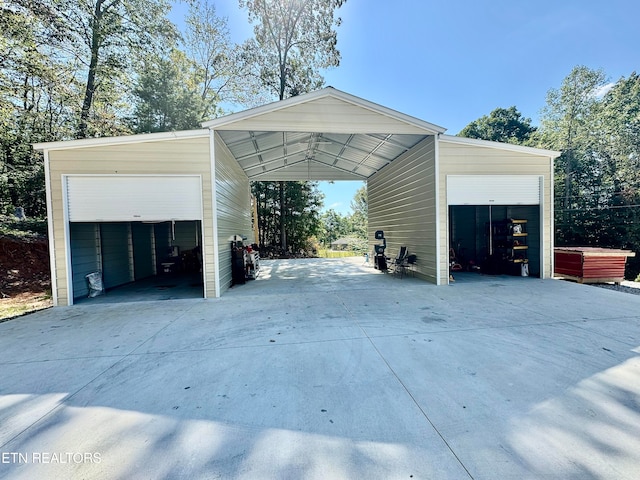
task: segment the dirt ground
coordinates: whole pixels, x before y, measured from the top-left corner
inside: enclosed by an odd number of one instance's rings
[[[2,235],[0,239],[0,322],[32,311],[52,306],[48,246],[47,239],[40,237],[17,237]]]

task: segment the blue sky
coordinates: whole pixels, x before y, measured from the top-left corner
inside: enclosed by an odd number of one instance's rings
[[[467,124],[499,107],[516,106],[522,114],[537,123],[549,89],[558,87],[576,65],[603,70],[612,82],[640,69],[640,2],[629,0],[539,0],[534,2],[521,0],[462,0],[436,3],[428,0],[348,0],[337,12],[344,22],[338,31],[338,47],[342,55],[341,66],[323,73],[327,84],[351,94],[446,128],[448,134],[456,134]],[[245,10],[240,10],[236,0],[213,1],[220,16],[227,17],[233,41],[240,42],[253,34]],[[350,202],[361,182],[337,182],[333,185],[321,184],[325,195],[325,207],[348,214]]]

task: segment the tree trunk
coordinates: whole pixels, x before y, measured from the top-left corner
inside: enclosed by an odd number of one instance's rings
[[[103,14],[102,7],[104,0],[97,0],[92,25],[91,56],[84,97],[77,134],[77,138],[85,138],[87,134],[88,121],[93,101],[96,84],[96,75],[99,57],[99,53],[101,42],[101,37],[100,33],[101,27],[101,23]]]
[[[287,250],[287,238],[285,228],[285,202],[284,181],[279,181],[280,213],[280,223],[281,245],[284,254]]]

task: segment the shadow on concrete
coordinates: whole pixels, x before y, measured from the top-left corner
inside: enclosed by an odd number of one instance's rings
[[[481,478],[633,479],[640,463],[640,325],[638,296],[558,281],[509,277],[437,287],[413,278],[396,279],[354,261],[273,261],[257,280],[234,288],[220,299],[89,305],[55,308],[0,325],[0,363],[4,372],[0,389],[0,452],[25,454],[32,461],[0,463],[0,478]],[[88,453],[80,462],[33,461],[33,454]]]

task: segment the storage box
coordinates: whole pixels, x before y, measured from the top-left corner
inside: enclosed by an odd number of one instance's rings
[[[625,266],[627,257],[632,257],[636,254],[629,250],[624,250],[590,247],[555,247],[554,252],[555,267],[554,272],[556,276],[576,281],[580,283],[604,283],[613,282],[617,284],[621,283],[624,279]]]

